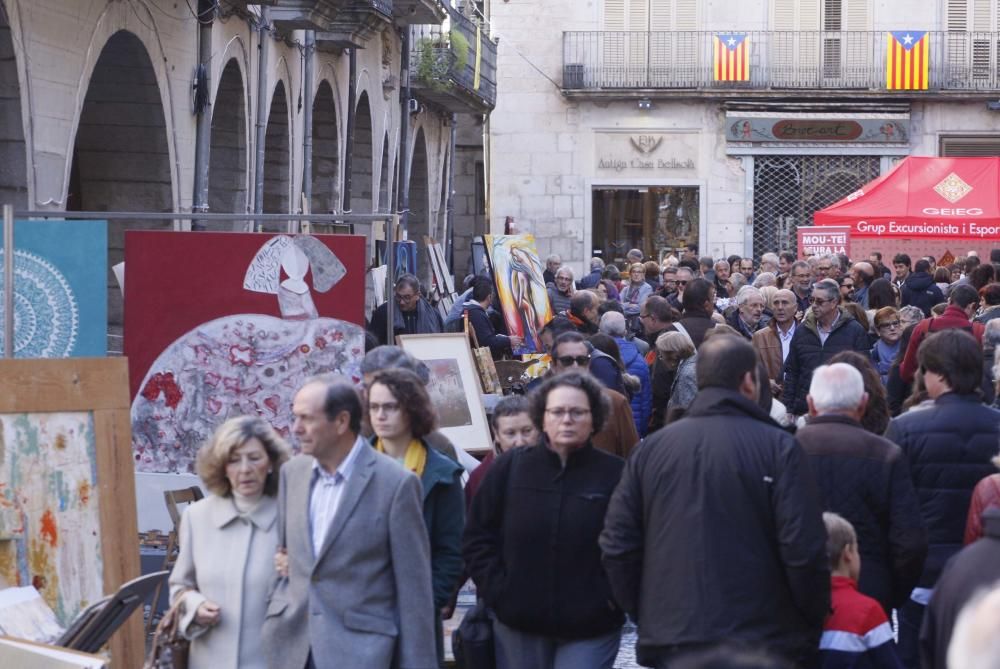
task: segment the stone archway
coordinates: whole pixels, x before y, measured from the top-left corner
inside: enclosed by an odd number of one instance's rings
[[[419,276],[425,280],[429,277],[429,270],[427,266],[424,237],[430,235],[430,217],[429,204],[430,200],[429,187],[428,160],[426,141],[423,129],[417,131],[413,147],[409,179],[409,212],[407,220],[408,239],[416,241],[418,250],[418,266]]]
[[[373,210],[373,147],[372,118],[370,105],[367,93],[363,92],[360,96],[356,107],[352,153],[351,209],[354,214],[370,214]]]
[[[27,180],[28,176],[26,147],[23,127],[22,104],[16,57],[10,25],[5,8],[0,3],[0,117],[3,121],[0,127],[0,203],[11,204],[17,209],[28,209],[28,195]]]
[[[320,82],[314,98],[312,132],[312,186],[311,211],[315,213],[327,213],[340,209],[339,164],[339,147],[337,121],[333,90],[326,80]]]
[[[92,73],[80,116],[74,144],[66,206],[67,211],[110,211],[171,212],[173,208],[173,188],[167,130],[158,82],[152,62],[141,40],[132,32],[120,31],[110,37],[103,48]],[[126,229],[172,229],[173,223],[169,217],[161,220],[108,220],[108,261],[110,267],[124,259],[124,233]],[[109,332],[109,351],[122,351],[123,300],[115,279],[109,270],[108,312]]]
[[[265,134],[263,213],[288,213],[290,209],[289,191],[290,187],[288,109],[284,82],[279,81],[275,88],[270,106]],[[263,230],[276,231],[284,231],[287,226],[283,223],[270,222],[263,225]]]
[[[216,213],[243,213],[247,211],[247,177],[249,168],[246,141],[245,89],[237,59],[233,58],[226,65],[221,75],[212,113],[209,174],[209,211]],[[233,223],[214,226],[229,229],[242,229],[243,223]]]

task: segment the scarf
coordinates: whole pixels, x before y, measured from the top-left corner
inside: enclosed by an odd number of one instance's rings
[[[404,468],[414,473],[421,478],[426,465],[427,457],[427,450],[419,439],[412,439],[408,446],[403,461]],[[380,438],[375,441],[375,449],[380,453],[385,453],[384,446]]]

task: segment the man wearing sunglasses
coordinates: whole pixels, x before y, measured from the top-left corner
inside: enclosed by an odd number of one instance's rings
[[[629,401],[623,394],[608,387],[602,366],[618,364],[611,357],[594,348],[582,335],[576,332],[566,332],[556,337],[551,351],[552,363],[548,374],[558,375],[571,371],[589,371],[602,382],[604,395],[609,399],[611,409],[608,419],[601,430],[593,436],[592,442],[595,447],[621,457],[627,457],[639,439]]]
[[[811,306],[793,336],[785,363],[782,398],[792,417],[806,414],[808,410],[806,400],[813,371],[840,351],[851,350],[867,355],[870,349],[867,331],[849,312],[839,306],[840,288],[835,280],[827,279],[814,284],[811,296]]]

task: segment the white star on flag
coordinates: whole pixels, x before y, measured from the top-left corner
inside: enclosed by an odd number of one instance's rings
[[[735,44],[735,40],[731,37],[730,37],[727,42],[730,47],[734,46]]]
[[[913,39],[913,37],[909,34],[908,34],[904,36],[904,44],[908,45],[912,43]]]

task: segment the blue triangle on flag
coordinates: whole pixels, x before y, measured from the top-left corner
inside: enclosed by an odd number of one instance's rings
[[[717,37],[729,50],[734,50],[740,46],[746,37],[746,34],[740,34],[730,33],[728,34],[718,34]]]
[[[919,42],[923,38],[927,31],[914,31],[891,31],[893,37],[904,49],[909,50]]]

